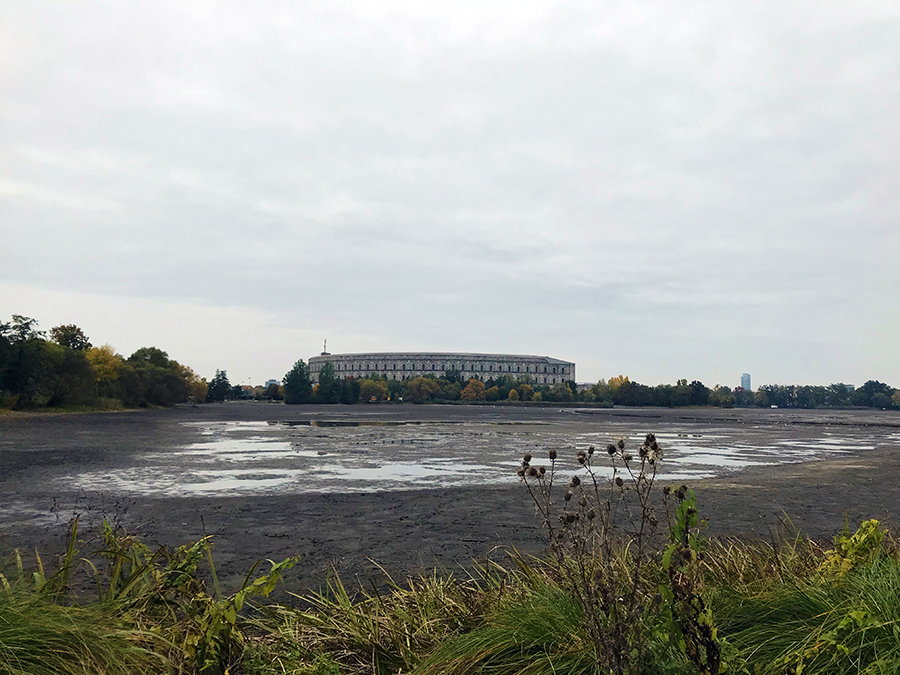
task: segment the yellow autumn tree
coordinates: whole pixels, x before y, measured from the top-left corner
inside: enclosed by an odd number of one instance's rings
[[[618,375],[620,376],[614,376],[610,378],[607,383],[608,387],[613,391],[617,390],[621,385],[626,383],[630,381],[628,376]]]
[[[124,360],[109,344],[105,344],[100,347],[91,347],[83,351],[95,375],[100,396],[115,397],[114,387],[122,368]]]

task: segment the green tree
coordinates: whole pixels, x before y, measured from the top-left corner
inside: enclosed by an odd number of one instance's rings
[[[461,384],[458,382],[450,382],[444,379],[440,379],[439,381],[440,390],[436,398],[446,401],[456,401],[460,399],[462,388]]]
[[[318,403],[331,404],[339,402],[342,388],[341,381],[336,377],[334,366],[330,362],[326,362],[319,371],[318,378],[318,386],[316,390],[316,399]]]
[[[826,388],[825,393],[825,405],[833,407],[846,406],[851,405],[851,393],[848,386],[842,383],[833,383]]]
[[[364,401],[382,401],[386,400],[389,394],[388,383],[381,378],[373,379],[366,378],[359,381],[360,391],[360,398]]]
[[[709,401],[710,391],[700,380],[695,380],[690,383],[690,405],[697,406],[703,406],[707,405]]]
[[[171,364],[167,353],[155,347],[144,347],[135,351],[128,359],[129,362],[140,363],[147,363],[160,368],[169,368]]]
[[[736,399],[731,389],[726,386],[716,385],[712,391],[711,390],[709,401],[711,405],[726,408],[733,408],[735,404]]]
[[[48,405],[90,405],[96,402],[97,390],[96,379],[90,363],[83,351],[70,348],[65,348],[62,360],[58,367],[53,396]]]
[[[22,408],[46,406],[55,400],[57,404],[61,402],[56,390],[58,377],[65,360],[66,349],[58,344],[46,341],[41,337],[43,333],[36,330],[36,321],[20,315],[13,315],[13,323],[0,325],[0,332],[5,333],[6,347],[6,362],[3,366],[4,378],[0,388],[8,391],[16,397],[16,406]]]
[[[890,399],[893,393],[893,388],[876,380],[869,380],[860,387],[855,390],[852,395],[852,401],[854,405],[870,407],[883,407],[884,400],[881,396],[876,401],[875,396],[879,394]]]
[[[44,333],[37,330],[38,321],[34,319],[20,315],[13,314],[11,323],[5,324],[0,323],[0,335],[6,336],[11,343],[19,343],[34,339],[38,339],[43,337]]]
[[[313,390],[308,368],[305,362],[301,359],[296,362],[292,368],[283,378],[284,400],[285,404],[300,404],[311,403],[313,400]]]
[[[422,377],[416,377],[407,383],[404,399],[419,404],[430,401],[440,392],[441,388],[440,384],[434,379]]]
[[[71,324],[67,324],[54,327],[50,329],[50,336],[53,341],[63,346],[80,351],[90,349],[92,345],[82,330],[77,325]]]
[[[406,381],[390,379],[386,381],[388,385],[389,393],[389,398],[394,401],[401,400],[405,394],[406,386]]]
[[[361,388],[358,380],[351,378],[346,378],[341,382],[340,403],[345,404],[355,404],[359,401]]]
[[[612,403],[612,390],[607,383],[605,379],[601,379],[594,385],[593,385],[590,391],[592,393],[592,401]]]
[[[450,368],[444,372],[442,379],[446,380],[451,383],[457,383],[462,384],[462,376],[459,370],[455,368]]]
[[[676,384],[672,396],[671,405],[678,407],[683,407],[691,405],[693,390],[692,386],[688,384],[687,379],[679,379]]]
[[[879,408],[887,409],[892,407],[892,398],[886,394],[881,392],[878,392],[872,395],[872,407]]]
[[[228,379],[226,371],[216,370],[216,373],[208,385],[207,401],[213,402],[216,401],[220,402],[231,396],[232,387]]]
[[[754,397],[754,402],[756,406],[761,407],[769,407],[770,403],[769,402],[768,396],[764,390],[760,388],[755,392]]]
[[[131,406],[169,406],[187,401],[192,393],[192,380],[197,377],[190,369],[186,369],[175,361],[169,359],[167,353],[155,347],[144,347],[135,351],[123,364],[119,381],[122,399],[125,404]]]

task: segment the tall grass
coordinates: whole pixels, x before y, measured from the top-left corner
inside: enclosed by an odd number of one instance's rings
[[[749,593],[743,590],[722,588],[718,591],[717,606],[720,627],[743,653],[749,665],[761,672],[800,672],[829,674],[866,673],[900,673],[900,563],[893,556],[880,556],[834,581],[815,576],[771,584],[766,592]]]
[[[548,673],[568,673],[572,675],[593,675],[601,672],[595,646],[583,629],[584,621],[582,606],[569,593],[547,579],[541,579],[504,599],[495,610],[489,613],[482,625],[441,645],[414,671],[422,675],[460,675],[470,673],[518,673],[522,675],[533,675]]]
[[[267,635],[276,637],[276,643],[269,645],[270,661],[280,658],[279,651],[294,654],[301,661],[312,662],[325,653],[347,673],[386,673],[411,672],[423,657],[454,634],[468,631],[478,625],[485,607],[500,592],[495,572],[486,570],[479,580],[474,576],[460,579],[435,573],[409,578],[401,584],[388,577],[387,591],[361,589],[352,593],[335,573],[324,591],[295,598],[302,609],[282,606],[269,607],[259,624]]]
[[[167,660],[148,646],[158,642],[152,634],[126,629],[114,611],[100,605],[81,607],[63,606],[38,594],[0,592],[0,673],[7,675],[127,675],[134,673],[152,674],[168,672]]]

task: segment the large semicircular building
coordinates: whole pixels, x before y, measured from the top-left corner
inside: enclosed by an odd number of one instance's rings
[[[465,381],[474,377],[484,380],[501,375],[509,375],[515,378],[529,376],[537,384],[552,384],[575,379],[575,363],[544,356],[470,353],[436,353],[392,352],[344,354],[323,354],[309,358],[309,368],[312,381],[317,383],[320,370],[327,363],[331,363],[335,370],[335,375],[340,378],[360,378],[375,374],[384,376],[388,379],[402,380],[427,375],[442,376],[446,371],[457,370]]]

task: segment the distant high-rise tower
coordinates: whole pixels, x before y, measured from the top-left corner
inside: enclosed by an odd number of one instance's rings
[[[749,373],[743,373],[741,377],[741,387],[746,391],[751,391],[751,377]]]

